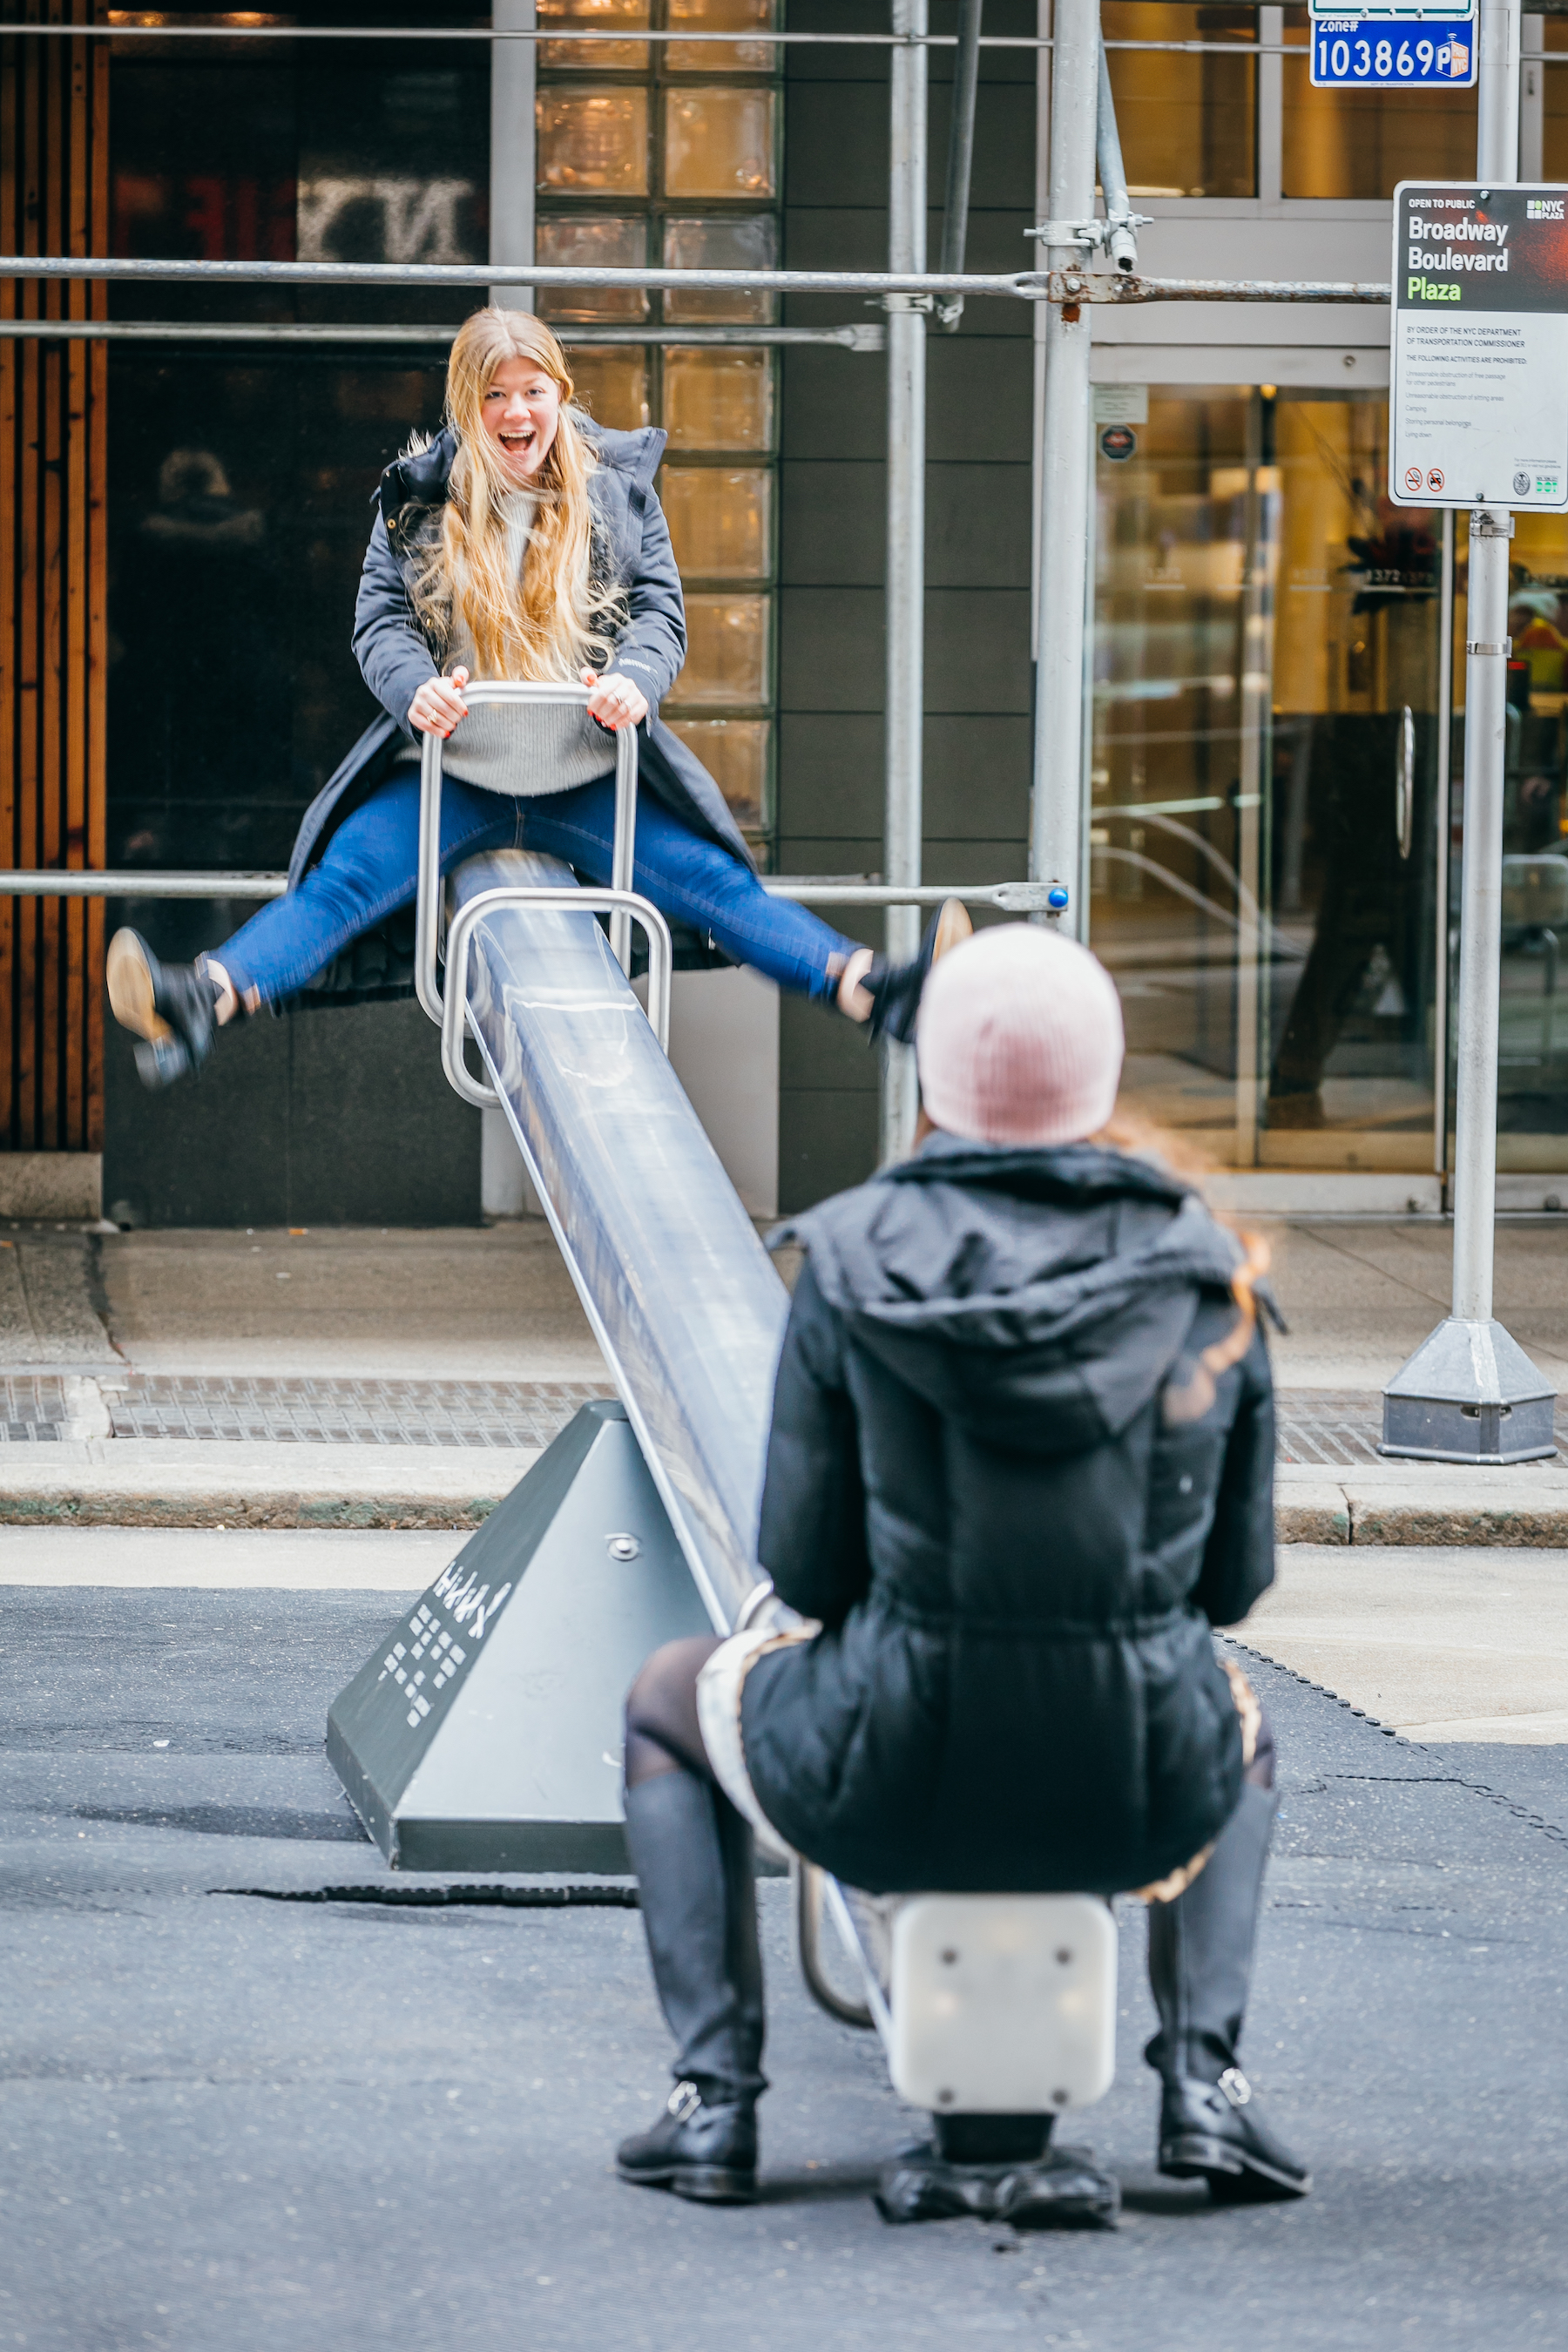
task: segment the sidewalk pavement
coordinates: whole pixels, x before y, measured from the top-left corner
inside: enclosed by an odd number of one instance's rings
[[[1242,1643],[1411,1740],[1428,1745],[1568,1745],[1568,1550],[1297,1546],[1279,1552],[1277,1581],[1237,1633]]]
[[[1321,1218],[1245,1221],[1267,1238],[1273,1253],[1272,1281],[1290,1331],[1271,1340],[1276,1380],[1281,1389],[1380,1390],[1450,1309],[1452,1223],[1436,1218],[1375,1221]],[[1568,1215],[1501,1220],[1495,1232],[1495,1314],[1559,1390],[1568,1391]]]
[[[532,1447],[271,1443],[112,1435],[109,1404],[116,1377],[278,1380],[612,1384],[552,1237],[541,1220],[521,1220],[486,1230],[106,1233],[15,1225],[0,1235],[0,1377],[31,1369],[58,1375],[64,1397],[58,1443],[29,1443],[20,1424],[0,1449],[0,1524],[407,1528],[475,1526],[537,1458]],[[1445,1311],[1452,1231],[1440,1221],[1264,1220],[1289,1333],[1273,1342],[1277,1386],[1302,1405],[1334,1390],[1373,1397]],[[1568,1462],[1488,1471],[1368,1460],[1348,1466],[1280,1465],[1278,1529],[1283,1542],[1350,1546],[1568,1546]],[[1498,1312],[1546,1372],[1568,1388],[1568,1223],[1543,1217],[1498,1227]]]

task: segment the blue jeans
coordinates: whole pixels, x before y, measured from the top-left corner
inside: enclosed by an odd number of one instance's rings
[[[342,823],[297,890],[268,903],[214,954],[243,1000],[254,989],[262,1003],[275,1003],[300,990],[346,944],[416,898],[420,782],[413,767],[395,772]],[[768,897],[749,869],[715,844],[692,833],[650,795],[638,795],[634,887],[668,918],[693,926],[734,962],[753,968],[786,990],[821,1000],[834,996],[843,959],[857,946],[798,904]],[[514,800],[447,778],[442,790],[441,866],[443,874],[482,849],[519,846],[559,856],[593,885],[611,885],[615,798],[614,777],[608,776],[559,793]]]

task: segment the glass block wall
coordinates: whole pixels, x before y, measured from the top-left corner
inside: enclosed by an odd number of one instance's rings
[[[774,26],[777,0],[541,0],[540,23],[562,28],[539,53],[536,259],[552,265],[773,268],[779,256],[782,110],[778,46],[763,39],[650,42],[635,37],[649,30],[759,34]],[[776,354],[764,348],[668,342],[571,348],[579,400],[606,426],[662,424],[669,438],[659,485],[686,592],[690,651],[663,714],[712,772],[765,864],[773,843],[776,422]],[[539,307],[571,347],[573,325],[614,323],[661,329],[768,323],[777,315],[774,297],[556,289],[540,295]],[[571,32],[624,30],[625,40],[574,41]]]

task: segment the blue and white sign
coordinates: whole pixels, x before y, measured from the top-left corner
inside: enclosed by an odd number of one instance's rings
[[[1313,16],[1310,25],[1310,80],[1317,88],[1386,89],[1436,87],[1467,88],[1477,82],[1478,28],[1473,18],[1446,13],[1443,18],[1400,16],[1369,10],[1365,16]]]

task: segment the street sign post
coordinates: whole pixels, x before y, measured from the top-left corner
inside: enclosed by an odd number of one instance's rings
[[[1552,510],[1568,509],[1568,187],[1405,182],[1394,192],[1388,496],[1395,505]]]
[[[1437,17],[1412,6],[1370,6],[1355,15],[1314,7],[1310,20],[1310,80],[1312,87],[1336,89],[1468,88],[1478,79],[1478,46],[1474,15],[1451,1]]]
[[[1568,423],[1561,394],[1540,379],[1563,376],[1563,314],[1568,311],[1568,189],[1518,186],[1521,0],[1487,0],[1481,14],[1477,183],[1449,186],[1405,184],[1395,189],[1390,456],[1394,503],[1470,506],[1467,599],[1462,881],[1456,1058],[1452,1308],[1384,1389],[1383,1454],[1427,1461],[1497,1464],[1547,1457],[1554,1451],[1552,1388],[1492,1312],[1510,594],[1513,509],[1561,509],[1568,459]],[[1439,805],[1447,814],[1451,780],[1438,777]]]

